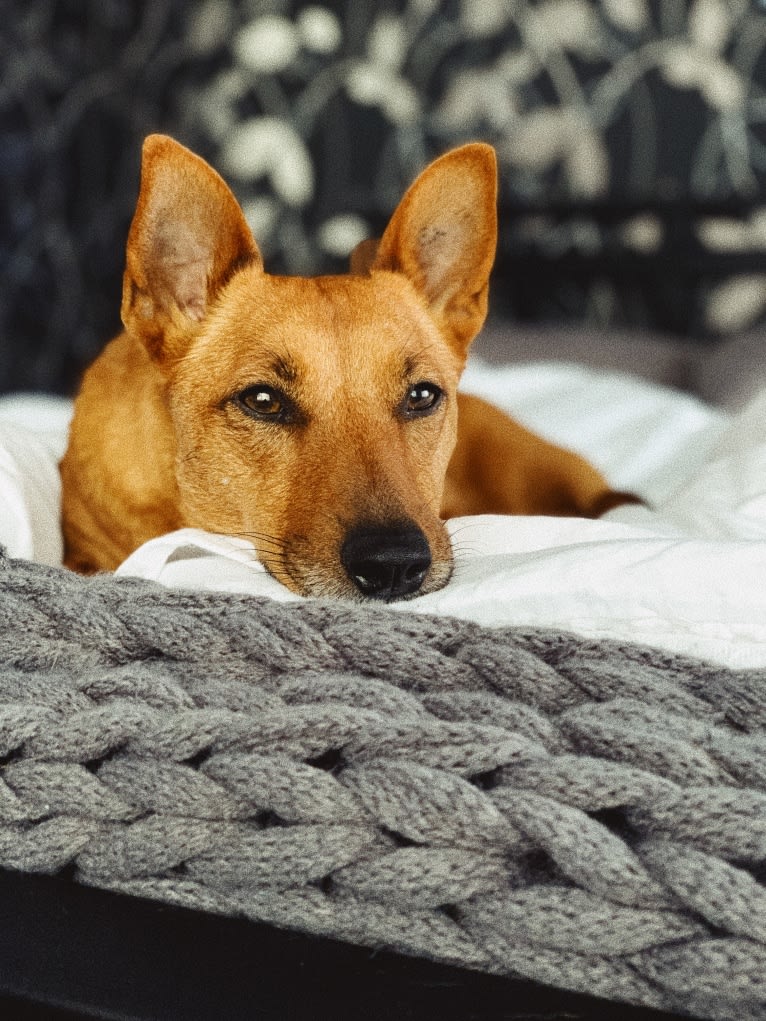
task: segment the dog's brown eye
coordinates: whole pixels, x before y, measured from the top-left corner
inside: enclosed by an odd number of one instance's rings
[[[405,401],[405,412],[410,417],[424,416],[434,410],[440,402],[444,392],[435,384],[428,382],[420,382],[410,388]]]
[[[290,420],[292,406],[287,398],[277,389],[262,385],[256,385],[245,390],[236,395],[234,399],[237,405],[244,411],[254,417],[273,421],[284,422]]]

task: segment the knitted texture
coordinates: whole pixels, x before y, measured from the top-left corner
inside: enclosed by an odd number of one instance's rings
[[[737,672],[627,644],[590,641],[559,633],[489,628],[450,619],[314,601],[283,604],[241,596],[171,591],[148,583],[103,576],[90,579],[0,557],[0,867],[49,874],[67,868],[82,883],[553,985],[706,1018],[766,1018],[766,671]]]

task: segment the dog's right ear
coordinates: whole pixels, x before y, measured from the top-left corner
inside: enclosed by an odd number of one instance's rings
[[[166,135],[150,135],[143,145],[140,194],[128,238],[121,315],[126,330],[141,339],[152,357],[160,362],[182,355],[189,332],[203,319],[214,297],[236,270],[247,264],[263,265],[260,254],[238,202],[221,177],[202,159]]]

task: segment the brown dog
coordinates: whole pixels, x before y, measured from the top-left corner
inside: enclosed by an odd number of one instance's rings
[[[390,600],[432,591],[449,580],[453,552],[441,517],[488,512],[596,516],[623,499],[587,461],[539,439],[481,400],[455,394],[469,345],[483,323],[496,241],[496,164],[490,146],[469,144],[434,161],[407,191],[378,245],[367,243],[355,254],[351,275],[299,278],[268,275],[239,205],[225,183],[205,162],[169,138],[151,135],[144,145],[140,196],[128,240],[122,309],[124,329],[87,371],[76,404],[69,445],[61,465],[66,564],[83,572],[114,568],[144,541],[185,525],[250,538],[270,573],[299,594]]]

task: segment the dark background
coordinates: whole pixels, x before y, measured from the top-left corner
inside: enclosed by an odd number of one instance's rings
[[[0,391],[29,389],[71,393],[83,367],[117,329],[125,240],[136,196],[141,141],[149,131],[167,131],[215,163],[243,202],[273,272],[335,272],[356,235],[379,231],[405,186],[428,159],[460,141],[479,137],[497,145],[501,163],[501,238],[491,302],[496,320],[642,329],[709,342],[744,329],[758,329],[766,319],[766,204],[766,16],[759,2],[616,0],[441,0],[333,0],[322,5],[274,0],[0,0]]]

